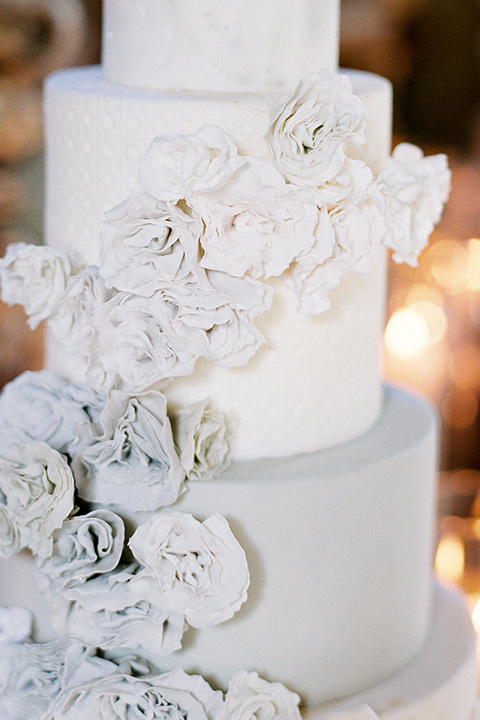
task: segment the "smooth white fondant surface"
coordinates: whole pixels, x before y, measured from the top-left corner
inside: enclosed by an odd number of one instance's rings
[[[275,456],[311,451],[344,441],[367,430],[378,414],[380,391],[379,348],[383,322],[385,267],[382,261],[365,277],[348,275],[333,295],[333,310],[317,318],[300,317],[294,312],[295,298],[286,288],[278,288],[273,309],[257,322],[268,341],[245,369],[230,371],[200,363],[192,377],[173,383],[170,395],[176,401],[206,397],[227,415],[232,431],[232,452],[234,459]],[[48,81],[46,103],[47,150],[47,209],[46,238],[49,246],[70,246],[80,251],[89,263],[98,261],[99,229],[103,212],[136,190],[137,161],[155,135],[173,131],[190,133],[206,122],[214,122],[230,133],[242,152],[269,157],[263,136],[268,126],[270,112],[279,100],[279,95],[183,95],[122,89],[104,81],[97,68],[60,73]],[[361,154],[378,170],[389,153],[390,134],[391,88],[386,80],[364,73],[351,73],[352,82],[370,111],[366,145]],[[80,379],[83,371],[76,360],[70,362],[64,349],[49,341],[47,366],[72,379]]]
[[[268,0],[201,0],[105,0],[104,7],[103,61],[108,79],[119,84],[167,90],[222,91],[263,91],[292,90],[301,76],[324,67],[333,71],[337,68],[339,24],[339,0],[276,0],[275,4]]]
[[[463,599],[455,593],[436,585],[432,605],[432,625],[426,642],[414,660],[385,681],[365,691],[342,700],[303,711],[304,720],[355,720],[362,707],[369,706],[383,720],[476,720],[480,709],[477,688],[478,679],[476,661],[476,647],[477,639]]]
[[[359,439],[325,451],[278,460],[268,459],[235,463],[213,481],[193,481],[173,509],[190,512],[201,521],[214,512],[224,515],[246,553],[252,579],[247,602],[230,622],[199,631],[190,629],[184,637],[184,649],[160,660],[162,669],[179,666],[188,672],[198,672],[225,689],[232,675],[239,669],[254,669],[267,679],[278,680],[300,694],[308,706],[357,692],[389,676],[412,658],[424,642],[429,623],[436,445],[436,422],[432,410],[422,402],[399,391],[387,387],[382,417],[371,431]],[[42,605],[32,587],[32,568],[22,557],[23,569],[17,560],[1,562],[0,604],[27,605],[35,611]],[[36,611],[37,628],[43,640],[49,635],[48,618]]]
[[[277,460],[266,459],[235,464],[214,481],[192,483],[175,507],[203,519],[214,510],[225,516],[246,552],[252,578],[247,603],[229,623],[185,635],[184,649],[166,659],[163,664],[200,672],[224,688],[237,669],[253,668],[269,680],[278,680],[300,694],[304,703],[310,706],[333,698],[343,697],[382,680],[408,662],[424,642],[429,622],[436,449],[436,423],[433,411],[421,401],[387,387],[381,418],[365,436],[322,452]]]

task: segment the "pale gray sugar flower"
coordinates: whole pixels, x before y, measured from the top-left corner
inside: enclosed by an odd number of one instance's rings
[[[36,442],[31,444],[15,446],[6,457],[0,459],[0,489],[5,496],[6,510],[19,529],[21,547],[30,548],[34,554],[44,557],[49,556],[52,551],[54,531],[59,528],[74,509],[74,479],[68,464],[63,456],[43,442]]]
[[[151,650],[161,655],[167,655],[180,648],[185,625],[184,616],[180,613],[169,613],[152,606],[146,599],[138,597],[131,589],[131,583],[138,573],[138,565],[133,564],[125,567],[119,567],[116,571],[96,576],[74,586],[64,589],[55,599],[52,616],[52,625],[58,633],[71,639],[77,640],[90,647],[100,647],[104,649],[133,648],[141,647],[146,650]]]
[[[210,479],[222,471],[229,463],[229,454],[228,433],[224,415],[211,408],[207,402],[200,402],[172,413],[172,420],[175,442],[179,450],[181,463],[189,480],[202,479]]]
[[[341,170],[344,163],[348,145],[359,145],[363,142],[367,115],[366,110],[359,98],[352,93],[350,82],[346,76],[334,75],[325,70],[305,76],[290,98],[278,111],[271,124],[266,137],[275,164],[288,180],[295,184],[315,188],[329,181]]]
[[[4,258],[0,259],[0,283],[2,300],[9,305],[18,304],[23,306],[28,317],[28,321],[31,328],[35,328],[41,321],[47,319],[54,311],[57,305],[63,298],[66,292],[67,282],[70,275],[81,269],[82,264],[80,259],[68,252],[62,252],[43,246],[21,243],[8,246]]]
[[[231,679],[225,698],[225,703],[218,715],[217,720],[255,720],[259,718],[268,718],[278,720],[302,720],[299,708],[300,697],[287,689],[284,685],[278,682],[269,682],[259,677],[258,673],[254,672],[239,671]]]
[[[133,511],[152,510],[174,503],[184,488],[185,473],[174,444],[171,426],[167,411],[166,397],[158,391],[148,391],[134,396],[114,389],[101,416],[98,428],[92,425],[89,430],[89,438],[85,435],[82,442],[83,448],[73,463],[79,495],[89,502],[118,505]]]
[[[268,161],[254,157],[247,157],[243,166],[218,190],[202,197],[206,229],[201,241],[204,252],[201,262],[202,267],[221,271],[236,277],[243,277],[246,273],[255,278],[279,276],[287,269],[294,257],[310,249],[313,244],[317,210],[313,195],[308,189],[288,185],[281,173]]]
[[[0,396],[0,454],[5,454],[17,444],[24,444],[35,441],[44,441],[59,452],[68,453],[74,443],[78,426],[84,423],[96,422],[105,403],[105,398],[97,393],[89,385],[80,383],[68,383],[50,371],[43,370],[36,372],[26,371],[6,386]]]
[[[99,273],[98,266],[89,266],[79,274],[73,275],[68,278],[64,295],[61,302],[56,305],[49,319],[48,324],[56,338],[60,342],[68,349],[69,354],[81,356],[88,356],[89,341],[92,331],[92,317],[96,308],[108,301],[111,295]]]
[[[230,619],[246,600],[250,578],[245,553],[233,534],[225,518],[214,514],[201,523],[188,513],[156,513],[137,528],[129,543],[134,556],[144,567],[131,582],[132,591],[165,612],[178,612],[183,614],[188,625],[199,628],[215,625]]]
[[[21,548],[20,529],[13,517],[11,517],[7,509],[4,505],[0,504],[0,557],[10,557],[19,552]]]
[[[230,136],[217,125],[204,125],[195,134],[185,135],[173,133],[155,138],[139,163],[139,182],[141,189],[159,200],[176,201],[182,199],[188,199],[192,193],[206,193],[221,187],[244,162]]]
[[[449,195],[451,176],[445,155],[436,155],[424,157],[422,150],[415,146],[407,143],[402,143],[395,148],[391,158],[378,178],[378,187],[384,199],[385,205],[385,216],[388,229],[385,244],[394,251],[394,260],[415,266],[420,252],[426,245],[436,223],[440,220],[444,205]]]
[[[116,568],[120,561],[123,552],[125,533],[123,520],[113,512],[103,509],[97,509],[85,515],[78,515],[65,521],[60,529],[56,530],[53,536],[53,546],[51,556],[40,563],[37,575],[40,585],[54,592],[83,582],[92,576],[110,572]]]
[[[114,672],[109,671],[109,665],[105,662],[82,672],[82,666],[79,670],[80,679],[77,684],[73,681],[60,693],[42,720],[92,720],[97,717],[106,720],[144,720],[148,718],[159,720],[215,720],[223,703],[223,694],[219,691],[214,691],[202,677],[197,675],[188,675],[180,669],[167,673],[136,676],[123,673],[118,669]]]
[[[199,214],[185,202],[179,203],[160,201],[146,193],[137,193],[112,210],[106,213],[101,235],[101,273],[108,285],[118,290],[148,297],[154,294],[166,282],[206,282],[205,271],[199,266],[200,252],[200,239],[204,231],[203,221]]]
[[[4,720],[29,720],[42,717],[61,690],[67,644],[63,639],[44,644],[24,643],[11,643],[2,645],[0,655],[0,717]]]

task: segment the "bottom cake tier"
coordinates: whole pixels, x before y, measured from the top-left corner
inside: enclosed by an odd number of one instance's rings
[[[184,636],[182,649],[163,657],[141,650],[164,670],[178,668],[203,675],[215,687],[225,690],[232,676],[239,670],[254,670],[267,680],[279,681],[301,696],[302,705],[312,706],[364,690],[396,672],[416,655],[426,639],[430,620],[436,465],[436,420],[433,411],[421,401],[396,389],[386,388],[382,416],[369,432],[357,439],[320,452],[281,459],[266,459],[234,463],[213,480],[190,480],[186,493],[169,509],[189,513],[202,522],[216,512],[226,518],[246,554],[251,577],[247,601],[232,619],[212,627],[189,628]],[[48,621],[51,608],[34,587],[34,562],[26,555],[0,564],[0,605],[26,605],[35,612],[37,638],[44,640],[52,636]],[[130,532],[145,518],[120,510]],[[83,640],[81,623],[69,637]]]
[[[476,720],[480,715],[480,708],[477,691],[478,678],[476,664],[476,636],[463,600],[457,593],[435,585],[432,608],[432,622],[427,641],[413,661],[385,681],[367,690],[342,700],[312,708],[303,712],[304,720],[374,720],[376,714],[382,720]]]

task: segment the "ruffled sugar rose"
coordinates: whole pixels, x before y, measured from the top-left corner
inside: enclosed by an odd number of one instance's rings
[[[58,696],[42,720],[108,720],[215,720],[223,703],[223,697],[221,692],[213,690],[202,677],[195,675],[188,675],[180,669],[165,674],[138,676],[124,674],[120,670],[101,676],[102,666],[98,663],[87,672],[79,673],[80,680],[76,684],[72,681]]]
[[[300,257],[293,265],[288,281],[294,288],[298,298],[297,311],[302,314],[317,315],[329,308],[331,304],[330,293],[340,282],[345,273],[352,272],[366,274],[378,256],[381,243],[385,236],[386,228],[378,206],[373,197],[367,196],[360,201],[354,202],[347,200],[340,203],[331,211],[321,210],[318,231],[318,245],[314,246],[314,254]],[[323,249],[331,243],[331,254],[322,258]],[[316,255],[319,261],[313,262]]]
[[[134,392],[145,390],[155,383],[190,374],[198,357],[204,357],[226,367],[245,365],[265,339],[252,321],[271,306],[273,290],[270,286],[250,278],[235,278],[216,271],[209,271],[207,286],[194,283],[165,283],[152,297],[146,298],[132,294],[119,293],[95,313],[88,378],[94,386],[106,390],[116,387]]]
[[[159,200],[175,201],[188,198],[193,193],[206,193],[221,187],[243,163],[244,159],[238,155],[236,146],[228,135],[220,127],[213,125],[204,125],[193,135],[184,135],[173,133],[155,138],[145,154],[140,160],[138,177],[140,186],[143,190]]]
[[[290,691],[282,684],[278,682],[269,682],[259,677],[256,672],[239,671],[235,674],[230,682],[224,705],[216,720],[256,720],[260,718],[267,720],[301,720],[299,705],[300,699],[298,695]]]
[[[59,452],[68,453],[74,443],[78,426],[84,423],[97,422],[105,403],[105,398],[93,390],[89,385],[81,383],[68,383],[50,371],[44,370],[36,372],[27,371],[5,386],[0,396],[0,454],[6,454],[13,446],[34,441],[44,441]]]
[[[74,479],[68,464],[62,455],[41,441],[27,445],[18,445],[4,458],[0,458],[0,489],[5,496],[7,512],[19,528],[21,546],[30,548],[34,554],[45,557],[51,554],[53,543],[52,535],[62,524],[74,508]]]
[[[353,95],[349,79],[345,76],[332,74],[325,70],[305,76],[292,96],[278,112],[271,125],[266,136],[266,141],[270,148],[275,165],[289,181],[298,185],[317,187],[331,180],[341,169],[345,159],[345,152],[347,145],[359,146],[363,142],[367,115],[366,110],[359,98]]]
[[[396,147],[386,167],[380,174],[378,180],[378,187],[385,200],[385,216],[389,231],[386,237],[385,244],[395,251],[393,256],[394,260],[416,266],[419,253],[426,245],[435,225],[440,220],[444,205],[449,195],[451,176],[445,155],[424,156],[422,151],[416,146],[406,143],[402,143]]]
[[[54,532],[52,554],[40,564],[38,576],[41,582],[51,589],[59,589],[73,586],[84,581],[92,576],[110,572],[116,568],[123,553],[125,533],[123,521],[119,516],[109,510],[99,509],[84,515],[78,515],[64,522],[61,528]]]
[[[245,553],[231,531],[226,519],[214,514],[202,523],[189,514],[176,512],[152,515],[145,523],[138,527],[129,544],[134,555],[145,568],[131,582],[132,590],[140,597],[144,597],[157,607],[167,612],[182,612],[190,626],[200,628],[217,624],[230,619],[246,600],[249,581],[249,574]]]
[[[200,402],[172,414],[172,419],[175,443],[179,450],[181,463],[189,480],[202,479],[210,479],[226,467],[229,462],[229,455],[228,434],[224,415],[210,408],[206,402]]]
[[[108,302],[98,308],[93,317],[93,330],[90,346],[90,366],[87,372],[88,379],[96,387],[106,392],[114,388],[127,390],[131,392],[141,392],[156,383],[171,377],[189,374],[192,370],[196,359],[186,340],[173,330],[173,326],[178,308],[166,302],[164,295],[157,293],[150,298],[120,292]]]
[[[0,505],[0,557],[10,557],[18,553],[21,548],[20,535],[20,530],[16,522],[9,514],[5,506]]]
[[[131,589],[131,582],[138,571],[138,565],[133,564],[109,573],[99,575],[64,590],[56,597],[52,615],[52,625],[59,634],[77,640],[90,647],[101,647],[105,649],[134,648],[141,647],[146,650],[154,651],[157,655],[167,655],[181,647],[181,641],[185,626],[184,616],[179,613],[167,613],[154,607],[146,600],[137,596]]]
[[[221,189],[199,198],[205,218],[206,229],[201,241],[204,252],[201,262],[202,267],[221,271],[237,277],[243,277],[246,273],[255,278],[278,276],[284,272],[296,256],[306,252],[312,247],[318,211],[312,193],[307,189],[294,188],[286,182],[281,173],[268,161],[254,157],[247,157],[244,164]]]
[[[80,273],[72,276],[68,279],[64,295],[61,302],[56,305],[48,322],[50,328],[58,341],[68,348],[69,355],[87,356],[89,341],[92,331],[92,317],[95,310],[110,298],[111,292],[106,289],[104,281],[100,278],[97,266],[89,266]]]
[[[68,278],[81,267],[81,261],[73,255],[56,251],[44,246],[38,246],[22,243],[8,246],[4,258],[0,260],[0,283],[2,300],[9,305],[18,304],[23,306],[28,317],[29,326],[33,329],[43,320],[50,316],[59,302],[65,295]]]
[[[89,502],[118,505],[133,511],[151,511],[174,502],[182,491],[185,473],[175,448],[170,421],[167,412],[167,400],[161,392],[151,391],[132,396],[114,389],[101,416],[98,430],[94,425],[82,430],[91,436],[82,438],[83,449],[73,462],[79,495]]]
[[[200,239],[204,231],[203,221],[196,211],[185,203],[181,205],[170,202],[160,201],[146,193],[137,193],[105,214],[101,237],[101,273],[107,283],[118,290],[148,297],[154,294],[163,283],[193,281],[202,282],[206,272],[199,266],[200,250]]]
[[[0,656],[0,717],[4,720],[32,720],[32,718],[43,718],[48,709],[61,690],[64,671],[66,644],[64,640],[40,644],[28,643],[23,644],[14,643],[2,645]]]

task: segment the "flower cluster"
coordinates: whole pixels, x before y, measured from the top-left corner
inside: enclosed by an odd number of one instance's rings
[[[103,720],[141,720],[148,717],[168,720],[253,720],[258,717],[277,718],[281,720],[300,720],[299,697],[280,683],[266,681],[254,673],[238,672],[232,679],[226,694],[213,688],[200,675],[190,675],[179,669],[162,673],[154,665],[134,655],[105,653],[100,655],[78,643],[57,642],[44,645],[16,644],[3,649],[0,661],[0,709],[3,720],[27,720],[34,716],[46,720],[88,720],[99,717]],[[361,720],[374,720],[375,714],[367,707],[344,717]]]
[[[141,392],[157,384],[160,388],[171,378],[191,374],[199,357],[229,368],[246,364],[264,341],[254,321],[272,306],[272,286],[265,280],[281,276],[297,293],[299,313],[319,314],[330,307],[329,293],[347,272],[367,273],[382,244],[393,249],[395,259],[413,264],[440,215],[449,190],[449,173],[444,156],[424,157],[419,149],[403,143],[378,176],[351,152],[364,143],[367,114],[361,100],[352,93],[348,77],[323,71],[306,76],[289,99],[277,111],[265,135],[272,161],[240,154],[232,139],[217,126],[206,125],[190,136],[173,133],[155,138],[139,164],[139,191],[105,214],[101,235],[100,267],[84,267],[67,253],[22,245],[10,247],[0,265],[2,296],[6,302],[23,304],[33,326],[47,317],[54,333],[73,353],[88,356],[88,378],[96,389]]]
[[[222,622],[232,616],[246,599],[248,572],[245,556],[224,519],[216,516],[201,524],[188,514],[164,512],[185,491],[187,479],[209,479],[228,463],[228,448],[224,418],[202,402],[173,415],[162,392],[148,390],[135,396],[115,389],[107,398],[84,384],[67,383],[49,371],[26,372],[6,387],[0,396],[0,556],[11,556],[27,547],[37,558],[39,585],[55,599],[52,621],[59,633],[94,647],[134,647],[138,645],[167,654],[179,648],[187,623],[199,625],[184,607],[175,608],[159,596],[185,592],[192,606],[200,606],[207,592],[210,605],[205,611],[202,626]],[[174,536],[184,556],[183,569],[197,556],[198,546],[203,547],[194,576],[204,578],[196,588],[191,585],[189,572],[171,588],[171,579],[164,575],[164,563],[153,592],[142,594],[142,583],[152,584],[152,552],[157,552],[157,564]],[[129,540],[124,520],[133,513],[160,510],[149,519],[152,526],[150,544],[144,547],[146,530],[142,524]],[[156,551],[152,550],[156,534],[159,545]]]

